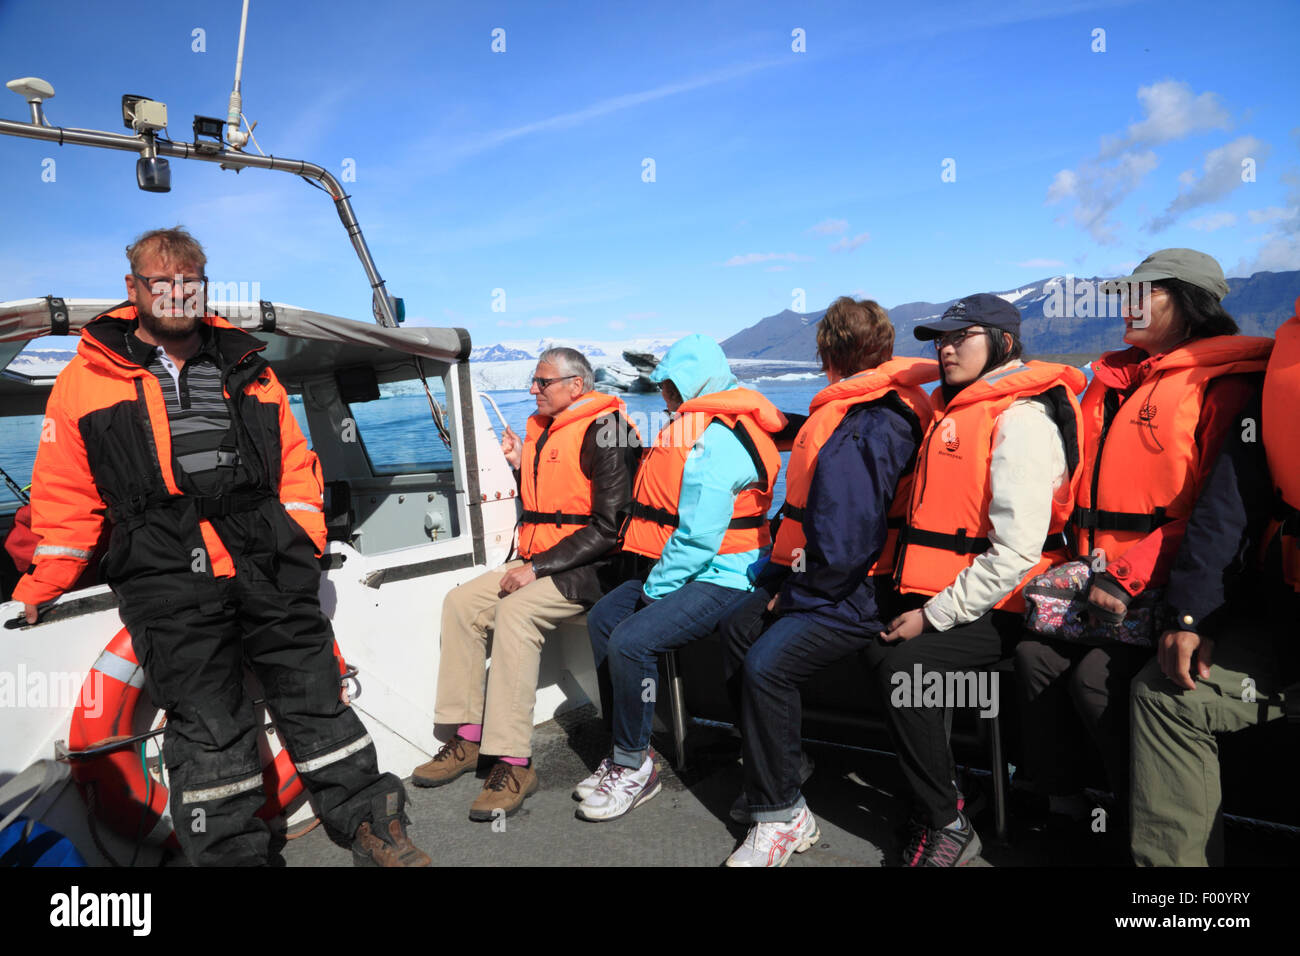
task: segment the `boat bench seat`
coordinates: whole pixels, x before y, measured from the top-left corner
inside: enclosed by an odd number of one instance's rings
[[[802,736],[807,739],[894,752],[864,655],[854,654],[818,673],[801,689],[803,717]],[[661,662],[662,679],[668,688],[665,719],[674,739],[673,767],[680,771],[688,763],[688,738],[692,721],[701,720],[736,725],[738,716],[733,713],[723,682],[723,649],[715,634],[663,655]],[[1007,830],[1008,761],[1002,734],[1008,709],[1014,710],[1014,663],[1010,657],[991,668],[999,673],[1001,707],[995,715],[981,719],[977,707],[955,709],[951,739],[960,762],[989,766],[992,773],[994,814],[998,839],[1005,839]]]
[[[1237,816],[1295,827],[1300,826],[1300,812],[1284,770],[1300,747],[1300,722],[1281,719],[1219,739],[1224,810]],[[863,655],[852,655],[816,674],[802,689],[804,739],[894,752],[880,712],[885,703],[878,699]],[[956,759],[965,765],[989,768],[992,785],[992,807],[998,840],[1007,839],[1010,768],[1021,761],[1019,698],[1013,657],[1007,657],[989,669],[998,673],[1000,705],[996,716],[981,718],[976,707],[955,709],[951,738]],[[688,737],[694,720],[737,724],[723,684],[723,649],[715,634],[662,656],[661,677],[670,690],[666,700],[659,698],[674,741],[673,766],[680,771],[689,760]],[[1077,754],[1085,778],[1096,791],[1108,790],[1099,754]],[[1260,767],[1278,768],[1263,780]]]

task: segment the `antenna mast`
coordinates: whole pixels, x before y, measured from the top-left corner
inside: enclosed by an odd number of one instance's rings
[[[227,140],[233,149],[240,150],[247,144],[250,134],[241,131],[242,108],[241,79],[249,4],[249,0],[243,0],[234,82],[229,102],[227,120]]]

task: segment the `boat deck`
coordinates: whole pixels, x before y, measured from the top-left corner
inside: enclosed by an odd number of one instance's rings
[[[467,810],[483,784],[470,773],[439,789],[407,787],[412,838],[442,866],[574,865],[653,866],[719,866],[743,837],[746,828],[729,820],[728,811],[743,782],[738,739],[726,728],[698,727],[692,733],[692,766],[680,776],[660,757],[662,793],[624,817],[603,824],[578,820],[571,788],[607,753],[609,735],[589,705],[538,726],[534,734],[534,760],[541,779],[541,790],[529,797],[519,812],[498,824],[470,822]],[[900,850],[898,829],[906,810],[897,795],[902,781],[893,756],[826,745],[807,744],[817,768],[803,789],[822,832],[816,848],[794,857],[790,866],[879,866],[893,863]],[[977,865],[1025,865],[1075,862],[1054,854],[1028,834],[1011,846],[994,846],[991,819],[977,815],[976,823],[986,847]],[[351,851],[332,842],[320,826],[283,846],[280,852],[288,866],[351,866]]]

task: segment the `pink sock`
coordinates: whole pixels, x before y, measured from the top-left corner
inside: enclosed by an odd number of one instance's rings
[[[527,767],[529,763],[529,758],[509,757],[499,757],[501,761],[513,766],[522,767]]]
[[[461,724],[456,732],[458,736],[467,741],[476,743],[481,742],[482,734],[482,724]]]

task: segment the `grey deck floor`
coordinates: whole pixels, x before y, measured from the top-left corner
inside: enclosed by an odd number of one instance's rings
[[[534,761],[542,786],[515,815],[496,824],[469,821],[468,809],[483,784],[470,773],[436,790],[407,786],[412,839],[442,866],[509,866],[514,865],[719,866],[743,837],[746,828],[729,820],[727,812],[743,782],[737,741],[726,729],[698,728],[692,735],[692,765],[683,777],[673,772],[666,757],[659,758],[662,793],[623,817],[603,824],[578,820],[571,791],[608,750],[608,736],[589,706],[538,726],[534,738]],[[790,866],[882,866],[882,850],[892,861],[899,851],[895,830],[903,820],[903,805],[892,795],[899,779],[890,759],[838,748],[809,746],[818,767],[804,791],[822,832],[818,845],[793,859]],[[288,866],[351,866],[351,851],[332,842],[320,827],[284,846],[282,854]]]

